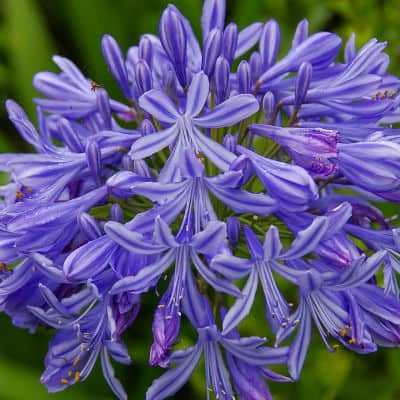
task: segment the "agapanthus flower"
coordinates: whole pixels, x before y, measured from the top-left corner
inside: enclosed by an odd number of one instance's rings
[[[15,326],[33,331],[42,326],[54,330],[41,381],[53,393],[87,379],[99,357],[104,377],[118,399],[128,397],[115,375],[110,360],[129,365],[130,357],[123,341],[128,336],[143,303],[158,295],[148,347],[149,364],[166,370],[147,390],[147,400],[160,400],[174,395],[185,385],[203,356],[206,380],[204,390],[207,398],[260,400],[273,398],[266,380],[288,382],[299,379],[307,358],[313,324],[331,352],[341,345],[352,351],[364,354],[400,345],[400,236],[396,216],[385,218],[379,206],[384,201],[400,203],[400,131],[392,125],[400,122],[399,79],[387,72],[390,60],[384,52],[387,43],[372,39],[357,51],[353,34],[349,39],[340,60],[341,37],[329,32],[309,33],[306,19],[298,23],[289,52],[280,58],[281,31],[277,21],[256,22],[240,31],[234,22],[225,26],[225,0],[205,0],[201,20],[202,38],[198,41],[190,24],[175,6],[169,5],[161,16],[158,35],[146,34],[125,55],[114,38],[106,34],[100,43],[106,64],[126,100],[113,100],[105,89],[84,75],[71,60],[54,55],[60,73],[41,72],[34,77],[34,86],[44,97],[35,99],[38,115],[37,129],[19,105],[10,99],[5,104],[10,119],[24,140],[32,146],[36,153],[0,154],[0,169],[9,174],[9,183],[0,188],[0,310],[9,315]],[[251,337],[243,336],[241,321],[253,317],[255,307],[264,306],[266,319],[259,320]],[[194,335],[192,345],[183,349],[179,338]],[[277,364],[287,369],[288,377],[268,368]]]

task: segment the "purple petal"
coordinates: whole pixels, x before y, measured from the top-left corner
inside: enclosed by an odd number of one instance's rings
[[[170,250],[161,258],[157,261],[143,268],[134,276],[129,276],[121,279],[114,284],[109,293],[113,295],[126,292],[130,292],[139,294],[148,291],[150,287],[155,285],[157,280],[174,261],[176,255],[174,250]]]
[[[223,329],[222,334],[225,335],[237,326],[250,312],[253,305],[258,285],[258,276],[255,267],[251,272],[245,286],[242,291],[242,297],[238,298],[233,305],[229,310],[224,318],[223,323]]]
[[[247,94],[241,94],[230,98],[218,105],[207,113],[200,117],[192,118],[195,124],[205,128],[219,128],[234,125],[252,115],[259,110],[259,103],[253,95]]]
[[[223,171],[227,171],[232,163],[235,159],[236,155],[232,153],[220,144],[216,142],[195,128],[196,136],[196,141],[199,147],[199,151],[201,151],[207,159],[208,159],[215,165]]]
[[[236,297],[241,296],[241,292],[235,285],[224,279],[217,277],[214,272],[212,272],[210,268],[206,267],[199,257],[196,252],[192,251],[191,254],[192,260],[199,273],[213,288],[219,292],[223,292],[231,295]]]
[[[156,242],[167,248],[174,248],[178,246],[178,243],[175,238],[170,228],[160,216],[158,216],[155,221],[154,230],[154,238]]]
[[[236,50],[234,58],[238,58],[245,53],[258,42],[263,28],[263,23],[256,22],[248,26],[238,33],[238,41]]]
[[[149,91],[142,95],[139,99],[139,106],[144,110],[153,116],[160,121],[165,123],[172,124],[176,122],[181,116],[177,110],[176,106],[168,96],[162,91],[157,89],[154,89]]]
[[[149,254],[157,254],[165,250],[165,246],[158,244],[150,243],[142,234],[132,231],[122,224],[112,221],[110,221],[105,224],[104,229],[105,232],[109,238],[123,247],[127,250],[136,254],[140,254],[144,255]]]
[[[102,50],[104,58],[107,64],[110,71],[120,87],[124,95],[127,99],[131,99],[131,94],[127,71],[126,68],[124,59],[120,48],[118,44],[113,37],[107,34],[103,36],[102,41]]]
[[[162,131],[151,134],[140,138],[134,142],[129,153],[133,160],[138,160],[143,159],[163,149],[171,144],[175,139],[179,132],[177,125],[172,125],[171,127]]]
[[[172,368],[163,374],[161,377],[154,380],[146,394],[146,400],[162,400],[173,395],[188,381],[197,365],[202,353],[202,346],[195,345],[190,353],[185,353],[185,357],[176,367]]]
[[[85,280],[94,276],[100,273],[106,268],[118,246],[106,236],[103,236],[86,244],[73,251],[66,259],[63,267],[65,275],[69,280],[85,281]]]
[[[296,237],[289,248],[280,258],[290,260],[288,259],[292,259],[299,258],[312,251],[323,237],[328,227],[328,219],[325,217],[316,217],[312,223],[305,229],[297,233]]]
[[[263,247],[264,251],[264,260],[269,260],[277,258],[281,252],[283,246],[280,240],[279,234],[279,230],[273,225],[271,225],[266,234]]]
[[[195,116],[201,112],[207,100],[209,93],[209,82],[207,76],[204,72],[200,72],[194,76],[189,87],[187,95],[186,111],[185,114],[189,116]]]
[[[312,334],[312,329],[311,316],[307,309],[306,311],[306,306],[302,302],[302,311],[300,314],[300,320],[297,334],[290,347],[289,353],[288,366],[289,373],[294,380],[298,379],[300,375],[310,343]]]
[[[105,347],[103,347],[100,354],[101,356],[101,362],[103,374],[108,384],[112,390],[115,395],[117,396],[119,400],[127,400],[128,398],[123,388],[121,383],[116,379],[114,375],[114,371],[110,361],[109,356]]]
[[[210,221],[204,230],[194,235],[191,242],[191,246],[201,253],[209,255],[213,255],[218,253],[221,249],[222,245],[226,243],[227,239],[226,224],[222,222],[218,221]]]
[[[225,0],[205,0],[204,2],[201,19],[201,23],[203,36],[203,40],[205,40],[212,29],[217,28],[223,31],[224,27],[226,8]]]
[[[249,274],[254,264],[253,260],[239,258],[229,254],[218,254],[214,256],[211,262],[211,268],[215,270],[231,280],[237,280],[242,278]]]

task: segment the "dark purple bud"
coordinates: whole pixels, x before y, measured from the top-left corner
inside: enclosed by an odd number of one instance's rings
[[[265,116],[267,121],[271,121],[273,118],[275,112],[276,106],[276,100],[274,95],[272,92],[268,92],[264,95],[263,102],[263,107],[265,114]]]
[[[110,100],[107,92],[103,88],[99,88],[97,89],[96,90],[96,98],[98,110],[102,118],[104,124],[104,128],[109,131],[112,127],[112,121],[110,105]]]
[[[151,71],[146,61],[145,60],[141,60],[136,64],[135,69],[135,80],[137,87],[137,94],[139,98],[142,95],[146,92],[152,89],[153,85],[152,82],[152,78]]]
[[[84,212],[83,212],[79,215],[78,219],[78,223],[80,230],[86,237],[89,241],[94,240],[101,236],[102,234],[99,227],[97,222],[94,217]]]
[[[222,31],[224,27],[225,16],[226,12],[226,7],[225,0],[206,0],[204,3],[202,13],[201,22],[203,37],[204,42],[211,30],[217,28]]]
[[[181,320],[180,303],[180,299],[171,299],[171,283],[170,286],[163,295],[157,308],[154,315],[152,330],[153,332],[154,341],[151,347],[149,363],[153,365],[167,366],[168,362],[168,357],[170,349],[175,342],[179,333]]]
[[[87,163],[90,170],[97,184],[100,184],[101,180],[100,178],[102,169],[101,162],[101,155],[100,148],[97,142],[93,140],[89,140],[86,145],[86,149],[85,150],[87,158]]]
[[[236,24],[230,22],[225,29],[223,34],[222,45],[222,51],[224,56],[230,65],[234,61],[238,40],[238,28]]]
[[[223,144],[225,148],[229,150],[230,152],[234,153],[236,152],[237,136],[233,136],[232,134],[228,133],[227,133],[224,138],[223,140]]]
[[[141,123],[141,127],[142,135],[145,136],[146,136],[156,131],[154,126],[150,120],[146,119]]]
[[[315,128],[282,128],[277,126],[254,124],[250,126],[250,130],[255,133],[272,139],[284,147],[295,163],[305,169],[315,178],[325,178],[334,174],[337,170],[336,158],[338,157],[338,147],[339,135],[337,131]]]
[[[292,48],[294,48],[298,46],[308,38],[308,21],[304,18],[297,26],[292,42]]]
[[[244,60],[240,62],[240,63],[237,70],[237,78],[238,92],[241,93],[250,93],[251,91],[251,82],[250,67],[247,61]]]
[[[186,87],[187,83],[186,71],[187,59],[187,39],[184,27],[179,15],[170,8],[167,8],[163,13],[160,21],[159,30],[159,34],[162,45],[165,51],[172,63],[176,72],[177,77],[182,87]]]
[[[294,105],[296,110],[300,109],[301,106],[305,98],[311,81],[312,73],[312,67],[310,63],[305,62],[300,65],[298,73],[296,79],[295,90],[295,94]]]
[[[127,99],[131,99],[131,94],[127,71],[124,58],[121,50],[119,46],[113,37],[109,35],[104,35],[102,39],[102,52],[108,67],[115,80],[116,80],[122,91],[124,95]]]
[[[222,42],[222,31],[216,28],[211,31],[208,35],[203,48],[202,61],[202,69],[210,78],[213,73],[215,68],[215,63],[221,52]]]
[[[224,57],[220,56],[217,60],[215,65],[214,78],[214,87],[216,99],[217,104],[221,103],[226,100],[229,95],[230,89],[229,76],[230,78],[230,68],[229,63]]]
[[[72,152],[83,153],[84,149],[83,145],[79,136],[73,128],[70,122],[66,119],[63,118],[58,121],[58,129],[61,135],[63,141],[68,147]]]
[[[122,223],[123,221],[123,211],[120,205],[116,203],[115,203],[111,206],[110,211],[110,217],[112,221],[114,221]]]
[[[236,248],[239,242],[240,238],[240,229],[241,225],[240,220],[236,217],[229,217],[226,222],[227,226],[227,231],[228,239],[230,243],[234,249]]]
[[[145,60],[150,67],[152,64],[153,49],[151,39],[145,35],[141,37],[138,49],[138,55],[140,60]]]
[[[279,50],[280,46],[280,29],[278,23],[274,20],[270,20],[264,27],[260,38],[259,45],[260,53],[262,61],[263,69],[266,70],[272,66],[275,62],[278,55]]]
[[[133,323],[137,316],[140,308],[140,296],[135,294],[123,293],[115,296],[114,299],[115,304],[113,308],[114,314],[113,314],[116,326],[116,333],[118,337]],[[121,353],[124,354],[125,352]]]
[[[259,76],[261,75],[262,69],[262,61],[261,56],[259,52],[253,52],[250,57],[250,64],[251,78],[253,83],[257,81]]]

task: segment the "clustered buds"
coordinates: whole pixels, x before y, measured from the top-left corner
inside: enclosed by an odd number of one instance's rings
[[[111,361],[130,364],[130,357],[121,337],[137,320],[142,302],[159,295],[153,319],[153,342],[148,343],[149,364],[167,369],[148,389],[146,400],[162,400],[180,391],[204,356],[205,391],[220,399],[272,399],[266,380],[288,382],[299,379],[310,346],[313,324],[330,352],[341,346],[362,354],[400,345],[400,291],[397,279],[400,268],[400,238],[395,217],[386,219],[376,204],[383,201],[400,202],[400,131],[391,125],[400,122],[398,94],[400,79],[387,73],[388,57],[383,51],[386,44],[372,39],[357,51],[353,35],[346,44],[344,62],[337,61],[342,39],[330,32],[309,33],[307,20],[299,22],[289,52],[279,58],[281,37],[278,22],[255,23],[240,31],[233,22],[225,27],[225,0],[205,0],[201,19],[202,39],[199,43],[187,19],[171,4],[160,17],[159,36],[146,35],[125,55],[111,35],[105,35],[101,44],[105,62],[127,101],[113,100],[102,86],[87,77],[67,58],[53,57],[61,73],[40,72],[34,77],[34,86],[44,97],[36,99],[39,130],[34,127],[21,107],[10,99],[5,103],[11,122],[37,153],[0,154],[0,168],[10,175],[9,183],[1,188],[0,233],[0,310],[10,316],[15,326],[35,331],[41,325],[54,330],[41,381],[53,393],[86,379],[99,357],[106,382],[120,400],[128,397],[115,376]],[[241,324],[258,305],[258,291],[266,313],[254,335],[269,332],[269,346],[265,337],[241,337]],[[178,344],[184,325],[191,325],[194,345],[182,349]],[[288,377],[268,369],[270,365],[285,365]]]

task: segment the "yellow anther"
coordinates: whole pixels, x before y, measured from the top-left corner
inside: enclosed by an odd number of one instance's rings
[[[24,186],[25,191],[30,194],[33,192],[33,189],[27,186]]]
[[[67,379],[63,378],[60,380],[62,384],[68,384],[69,382]]]
[[[158,308],[163,309],[161,308],[165,308],[165,304],[160,304],[159,303]]]
[[[355,338],[351,338],[348,342],[350,344],[355,344],[356,343],[356,339]]]
[[[81,379],[80,372],[81,371],[76,371],[74,377],[74,381],[75,383],[79,381]]]
[[[124,153],[128,153],[128,149],[125,148],[121,146],[118,146],[117,149],[118,152]]]
[[[73,375],[73,371],[68,371],[68,374],[67,372],[68,377],[71,377]]]
[[[24,195],[22,191],[20,190],[16,190],[16,198],[19,199],[23,199],[24,197]]]
[[[256,221],[259,219],[258,215],[253,215],[252,218],[255,222]]]
[[[343,336],[347,336],[346,335],[350,329],[350,326],[349,325],[345,325],[344,328],[343,328],[338,332],[340,336],[345,337]]]
[[[336,350],[341,347],[340,346],[339,344],[333,344],[332,347],[335,351]]]
[[[80,357],[77,357],[73,362],[73,366],[74,366],[78,365],[80,361]]]

